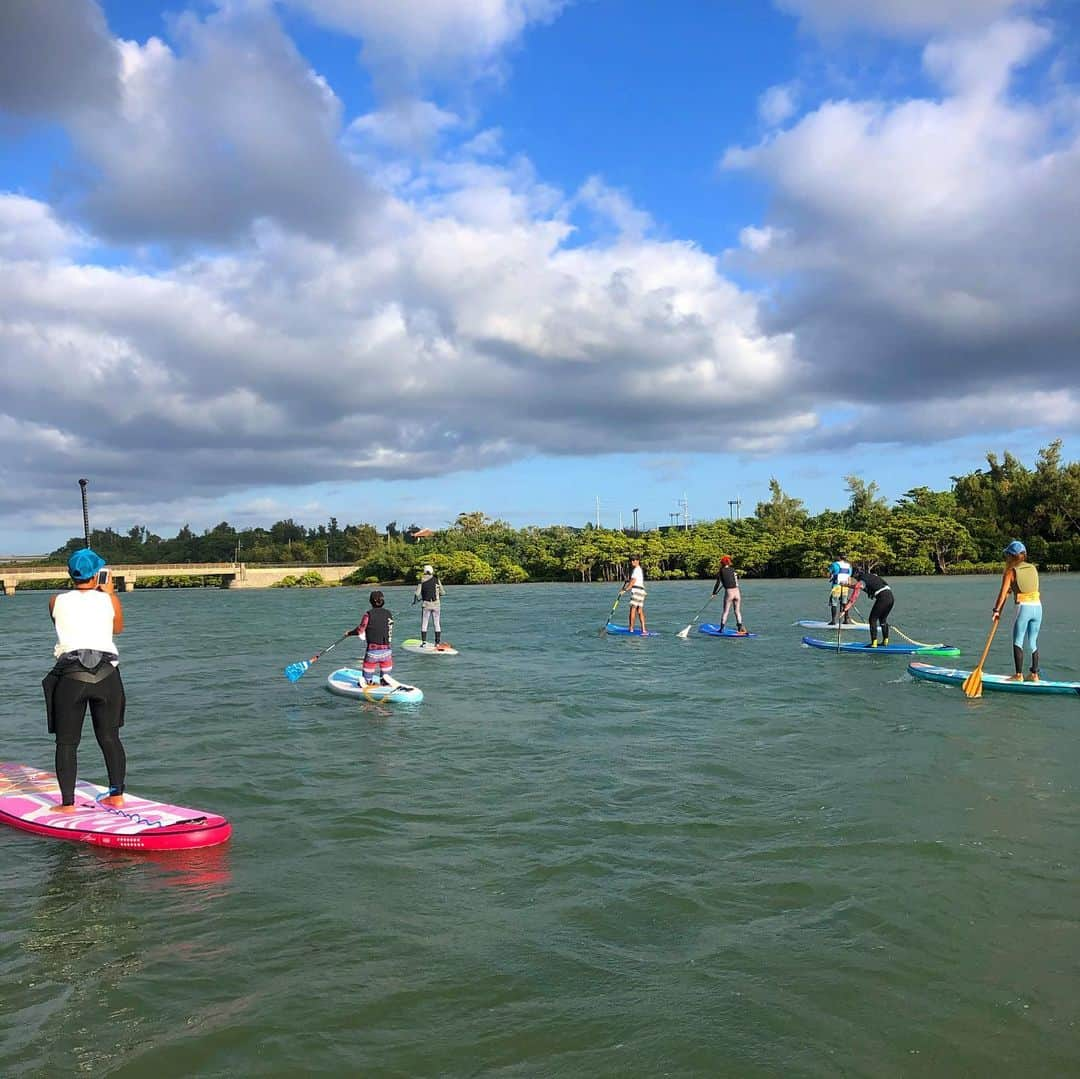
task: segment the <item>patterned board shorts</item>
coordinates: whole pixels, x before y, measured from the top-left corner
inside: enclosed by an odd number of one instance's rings
[[[633,586],[630,591],[630,606],[639,608],[643,607],[647,593],[645,588],[640,586]]]
[[[373,676],[377,673],[388,674],[392,671],[393,667],[391,646],[368,646],[362,662],[362,670],[365,677]]]

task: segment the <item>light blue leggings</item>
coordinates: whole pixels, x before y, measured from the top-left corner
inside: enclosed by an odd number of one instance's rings
[[[1038,635],[1041,625],[1043,610],[1041,602],[1023,603],[1018,605],[1017,612],[1013,628],[1013,646],[1021,648],[1026,647],[1029,652],[1035,652],[1038,648]]]

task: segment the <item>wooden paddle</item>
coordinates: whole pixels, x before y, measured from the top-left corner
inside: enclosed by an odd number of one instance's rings
[[[962,688],[965,695],[970,698],[980,698],[982,694],[982,668],[985,662],[1000,620],[994,619],[992,627],[977,667],[967,676],[962,684]]]

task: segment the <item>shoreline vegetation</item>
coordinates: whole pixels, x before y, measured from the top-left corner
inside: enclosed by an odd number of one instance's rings
[[[1048,572],[1080,569],[1080,462],[1062,462],[1060,439],[1040,450],[1033,469],[1011,455],[986,454],[987,467],[954,478],[948,492],[914,486],[890,506],[875,483],[854,475],[846,476],[848,506],[813,515],[772,478],[769,499],[758,503],[751,517],[667,526],[646,532],[565,525],[515,528],[478,510],[460,513],[453,524],[436,531],[389,522],[382,534],[371,523],[340,525],[336,517],[312,529],[288,519],[266,528],[237,529],[225,522],[198,535],[185,525],[175,537],[166,540],[137,525],[124,534],[108,529],[91,532],[91,546],[112,565],[193,562],[242,562],[249,567],[294,564],[304,570],[269,587],[330,587],[314,566],[331,563],[357,565],[341,585],[408,584],[418,580],[421,567],[429,562],[446,584],[621,581],[627,578],[629,555],[640,554],[648,580],[703,580],[714,577],[721,553],[727,553],[745,578],[819,578],[839,555],[888,576],[1002,572],[1001,548],[1012,538],[1024,539],[1032,561]],[[138,588],[210,586],[211,577],[139,577]],[[79,535],[35,565],[62,564],[84,541]],[[19,587],[64,587],[63,570],[57,581],[27,582]]]

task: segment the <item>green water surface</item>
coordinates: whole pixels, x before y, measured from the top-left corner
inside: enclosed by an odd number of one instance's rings
[[[395,653],[395,675],[424,689],[424,704],[384,708],[328,694],[324,676],[360,655],[351,639],[290,685],[281,668],[327,644],[359,619],[366,590],[140,591],[124,597],[128,628],[120,641],[129,702],[124,734],[133,792],[229,816],[233,840],[216,850],[152,857],[113,853],[0,829],[0,1074],[7,1076],[475,1076],[1056,1076],[1080,1074],[1080,786],[1080,700],[993,695],[971,702],[954,688],[910,681],[904,656],[837,655],[803,648],[793,620],[827,615],[824,583],[744,581],[745,619],[757,641],[674,636],[709,594],[709,583],[651,584],[647,609],[654,640],[600,636],[617,586],[547,585],[450,589],[443,622],[458,658]],[[54,639],[41,592],[0,599],[3,634],[0,758],[52,769],[40,688]],[[896,579],[895,621],[914,638],[960,646],[956,667],[972,667],[987,636],[994,579]],[[1080,680],[1080,578],[1046,577],[1042,659],[1047,677]],[[418,633],[407,589],[386,589],[400,641]],[[103,782],[103,765],[88,722],[80,755],[81,777]],[[1010,671],[1009,632],[1002,626],[986,671]]]

